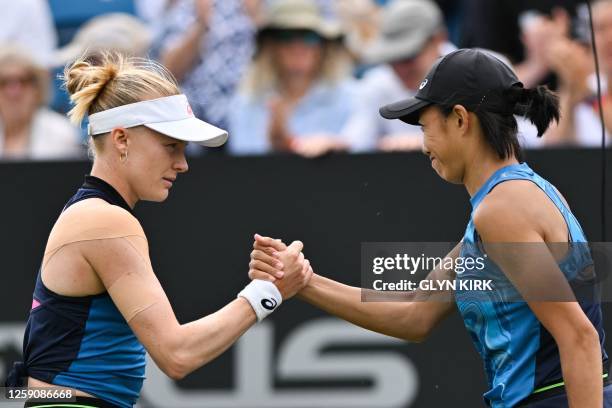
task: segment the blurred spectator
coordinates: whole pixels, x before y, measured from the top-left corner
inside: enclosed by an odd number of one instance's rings
[[[337,20],[337,3],[343,0],[312,0],[317,6],[320,14],[327,20]],[[253,1],[257,1],[260,6],[261,11],[265,14],[271,5],[272,5],[279,0],[251,0]]]
[[[71,108],[68,93],[62,87],[61,74],[65,65],[75,60],[85,53],[92,54],[101,51],[117,51],[130,56],[145,57],[149,51],[153,38],[151,33],[147,26],[134,16],[126,13],[107,13],[93,18],[86,22],[76,33],[71,42],[54,53],[53,61],[56,68],[53,85],[54,91],[51,107],[58,112],[66,112]],[[88,138],[83,133],[83,139]]]
[[[605,126],[608,134],[606,142],[609,146],[612,141],[612,40],[612,0],[596,0],[593,5],[593,13],[594,27],[598,56],[601,62],[602,76],[603,109]],[[592,89],[596,90],[596,78],[592,76],[589,82]],[[597,110],[597,105],[590,104],[596,108]]]
[[[49,66],[52,56],[52,52],[57,45],[57,37],[48,3],[46,0],[0,0],[0,9],[2,12],[0,15],[0,43],[9,43],[16,44],[24,48],[35,58],[37,62],[45,66]]]
[[[561,119],[558,125],[551,128],[545,136],[548,144],[596,147],[601,145],[601,125],[596,90],[596,77],[594,73],[594,65],[593,56],[588,45],[579,43],[568,38],[561,38],[550,43],[546,50],[546,57],[549,64],[559,78],[559,91],[561,110]],[[602,77],[602,88],[604,112],[604,120],[607,130],[606,143],[610,145],[611,139],[610,134],[612,130],[612,105],[610,80],[612,73],[612,0],[596,0],[593,6],[593,24]]]
[[[399,121],[384,120],[378,113],[378,109],[383,105],[411,97],[416,93],[423,79],[437,58],[455,49],[453,45],[448,42],[441,12],[434,2],[427,0],[394,0],[384,8],[381,20],[381,31],[379,37],[364,54],[366,62],[384,64],[369,70],[361,80],[356,110],[341,132],[355,151],[366,151],[378,148],[384,151],[407,150],[417,150],[421,148],[421,132],[419,128]]]
[[[271,5],[265,22],[258,34],[258,51],[232,106],[230,116],[230,151],[239,154],[258,154],[274,151],[289,151],[311,157],[348,147],[339,138],[338,133],[350,115],[355,98],[355,84],[348,74],[350,66],[347,53],[339,41],[341,34],[340,26],[325,20],[314,2],[307,0],[279,0]]]
[[[372,0],[336,0],[336,12],[344,28],[345,33],[344,40],[345,44],[353,56],[358,60],[362,58],[362,53],[376,38],[378,34],[380,12],[381,8]]]
[[[253,2],[245,0],[177,0],[176,4],[169,11],[163,24],[163,33],[157,45],[161,62],[176,76],[184,92],[188,96],[195,115],[201,119],[222,128],[226,128],[228,107],[237,85],[253,53],[255,28],[251,13],[254,9]]]
[[[49,73],[24,50],[13,46],[0,46],[0,159],[63,159],[83,156],[83,150],[79,142],[78,130],[72,126],[65,117],[45,107],[49,83]]]
[[[60,45],[61,47],[71,41],[78,29],[82,26],[89,20],[97,16],[110,13],[126,13],[131,15],[135,15],[135,7],[134,0],[89,0],[85,1],[65,0],[48,0]]]
[[[177,1],[178,0],[134,0],[135,9],[137,16],[147,24],[154,24],[162,20],[166,12],[172,8]]]
[[[90,54],[95,52],[114,50],[130,56],[143,57],[147,55],[152,42],[152,36],[146,25],[132,15],[121,13],[109,13],[94,17],[79,29],[70,43],[55,52],[54,65],[64,65],[76,59],[86,53]]]
[[[571,26],[569,14],[563,8],[555,8],[552,12],[552,16],[537,13],[532,11],[524,13],[520,18],[521,40],[524,46],[524,59],[516,67],[517,75],[526,87],[531,88],[543,83],[556,88],[557,85],[556,78],[550,78],[553,70],[547,57],[548,47],[559,40],[569,38]]]
[[[463,12],[465,8],[465,4],[467,0],[435,0],[445,17],[445,24],[449,33],[449,37],[452,43],[459,44],[461,40],[461,33],[463,16]]]
[[[177,1],[178,0],[135,0],[134,4],[137,16],[147,25],[155,38],[157,38],[161,35],[163,27],[163,22],[167,13],[171,10]]]
[[[571,18],[576,15],[576,7],[585,2],[583,0],[465,0],[461,47],[480,47],[490,49],[508,56],[515,65],[518,76],[526,87],[531,87],[543,81],[549,74],[548,68],[542,61],[542,48],[555,37],[569,32]]]

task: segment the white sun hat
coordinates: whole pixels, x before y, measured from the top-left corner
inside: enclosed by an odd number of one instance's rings
[[[228,137],[227,131],[216,127],[195,117],[186,96],[182,94],[133,103],[113,108],[89,115],[88,134],[92,136],[109,132],[116,128],[129,128],[143,125],[167,136],[183,141],[192,142],[209,147],[217,147],[223,145]]]

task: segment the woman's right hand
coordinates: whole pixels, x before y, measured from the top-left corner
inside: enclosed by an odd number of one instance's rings
[[[313,273],[309,260],[305,258],[302,252],[303,244],[299,241],[295,241],[287,247],[282,241],[260,236],[256,233],[251,256],[251,260],[249,264],[249,276],[252,280],[257,279],[265,280],[273,282],[282,294],[284,300],[291,298],[309,283]]]

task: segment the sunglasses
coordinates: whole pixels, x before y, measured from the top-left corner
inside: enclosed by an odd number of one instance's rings
[[[273,40],[279,43],[286,44],[300,42],[310,46],[314,46],[322,44],[323,38],[314,31],[306,30],[276,30],[272,35]]]
[[[32,75],[27,76],[10,76],[4,77],[0,76],[0,88],[5,88],[12,85],[18,85],[22,87],[32,86],[36,82],[36,78]]]

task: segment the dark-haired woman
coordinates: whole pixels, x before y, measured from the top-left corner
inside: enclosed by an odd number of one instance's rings
[[[523,115],[537,126],[540,137],[559,115],[558,98],[545,88],[525,89],[508,67],[490,54],[474,50],[458,50],[437,61],[423,82],[417,97],[383,107],[380,113],[385,117],[420,125],[424,133],[423,152],[429,156],[434,170],[445,180],[465,186],[471,197],[472,213],[462,241],[448,256],[485,259],[484,268],[462,273],[441,267],[432,271],[428,279],[450,279],[457,282],[493,276],[500,290],[480,292],[458,289],[452,293],[415,291],[403,298],[414,301],[363,303],[361,288],[350,287],[315,274],[308,285],[300,293],[302,298],[326,311],[368,329],[412,341],[422,341],[452,310],[458,309],[484,362],[489,388],[483,399],[493,407],[612,407],[612,385],[607,385],[607,356],[603,346],[604,333],[600,303],[591,298],[577,300],[569,285],[582,278],[593,262],[585,248],[586,238],[578,222],[558,191],[523,162],[514,114]],[[252,258],[265,261],[270,248],[282,251],[283,245],[268,238],[257,238]],[[250,278],[266,277],[262,270],[251,269]]]

